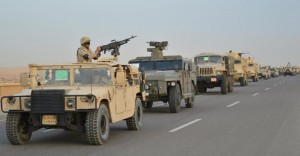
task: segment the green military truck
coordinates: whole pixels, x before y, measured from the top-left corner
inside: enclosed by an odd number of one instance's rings
[[[169,56],[163,56],[163,52],[168,45],[168,41],[161,42],[157,42],[151,41],[150,44],[153,48],[148,48],[147,51],[151,52],[151,56],[138,57],[129,61],[129,64],[136,64],[139,66],[139,70],[143,72],[145,76],[146,101],[142,102],[145,109],[152,108],[154,101],[162,101],[169,104],[170,112],[175,113],[179,112],[181,100],[184,99],[186,104],[187,109],[193,107],[195,93],[196,79],[195,70],[195,66],[191,59],[186,59],[179,55]]]
[[[194,57],[194,62],[197,66],[196,65],[197,81],[197,88],[199,93],[203,93],[207,92],[207,88],[221,87],[221,94],[226,94],[233,91],[233,80],[234,62],[234,58],[228,55],[222,55],[214,53],[202,53]]]

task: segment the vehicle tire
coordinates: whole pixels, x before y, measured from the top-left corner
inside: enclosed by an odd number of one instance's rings
[[[245,86],[245,79],[246,78],[242,77],[240,79],[240,84],[242,87]]]
[[[198,92],[201,93],[206,93],[207,92],[207,88],[203,86],[198,85]]]
[[[143,108],[149,109],[153,107],[153,101],[143,101],[142,104]]]
[[[109,114],[107,106],[103,104],[101,104],[98,110],[92,112],[88,112],[86,116],[86,124],[85,122],[86,130],[86,135],[89,143],[95,145],[100,145],[104,144],[104,142],[108,140],[109,134]]]
[[[221,83],[221,94],[227,94],[228,92],[228,78],[225,76],[223,76],[223,79]]]
[[[6,123],[6,134],[9,141],[12,145],[22,145],[28,143],[32,135],[32,132],[29,132],[25,129],[28,128],[28,116],[23,115],[25,114],[17,113],[13,113],[9,112],[7,116]]]
[[[139,130],[142,126],[143,111],[142,104],[141,100],[138,97],[135,102],[135,110],[133,116],[127,119],[126,118],[126,123],[129,130]]]
[[[192,97],[187,98],[186,108],[190,108],[194,107],[195,95],[194,85],[192,85],[191,90],[192,88],[191,93],[192,91]]]
[[[178,84],[174,85],[176,86],[170,87],[169,92],[169,104],[170,112],[173,113],[178,113],[180,109],[181,97],[181,93],[180,88]]]

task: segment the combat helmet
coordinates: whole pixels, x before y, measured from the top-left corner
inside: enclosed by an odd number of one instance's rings
[[[85,36],[81,38],[80,41],[81,45],[85,43],[92,41],[91,40],[89,37]]]

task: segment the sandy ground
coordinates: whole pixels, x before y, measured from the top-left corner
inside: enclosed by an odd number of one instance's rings
[[[16,67],[12,68],[0,67],[0,83],[14,83],[19,82],[20,78],[20,74],[26,72],[28,72],[28,67]]]

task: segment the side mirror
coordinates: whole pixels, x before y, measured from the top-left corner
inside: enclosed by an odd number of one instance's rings
[[[20,85],[23,86],[27,86],[28,84],[29,74],[27,73],[21,73],[20,76]]]

